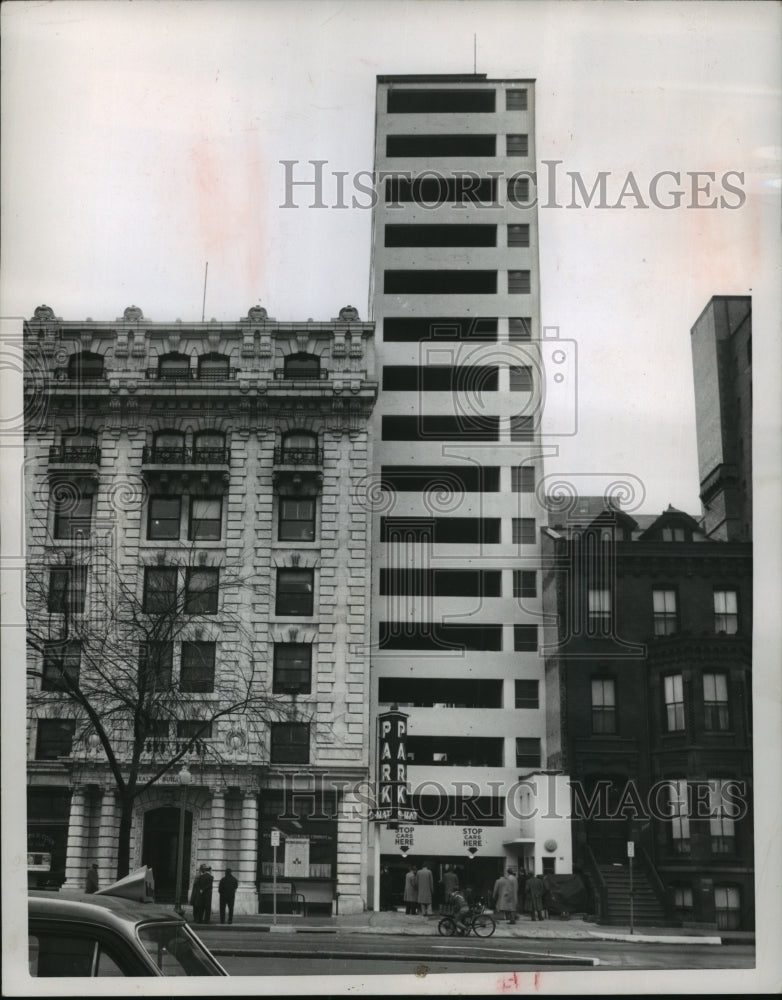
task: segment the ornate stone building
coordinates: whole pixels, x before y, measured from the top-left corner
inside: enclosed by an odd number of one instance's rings
[[[233,870],[239,881],[238,912],[270,909],[274,861],[281,904],[303,897],[309,909],[362,910],[366,878],[365,813],[359,801],[368,773],[369,519],[358,486],[372,470],[368,421],[375,399],[373,327],[348,306],[329,322],[277,322],[257,305],[239,322],[151,322],[133,305],[116,321],[64,321],[43,305],[25,325],[26,463],[28,598],[28,849],[39,866],[38,882],[79,886],[94,861],[104,885],[115,878],[122,835],[122,795],[135,757],[135,784],[127,843],[129,867],[149,863],[155,871],[158,899],[174,898],[182,807],[185,891],[200,863]]]

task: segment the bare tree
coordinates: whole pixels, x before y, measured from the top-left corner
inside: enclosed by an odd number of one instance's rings
[[[243,595],[249,600],[266,592],[266,582],[255,579],[243,564],[206,567],[195,548],[179,549],[150,566],[123,565],[115,542],[116,532],[79,531],[75,521],[71,539],[54,542],[48,527],[36,550],[38,558],[28,562],[28,701],[34,717],[64,720],[76,747],[90,746],[94,754],[102,755],[118,795],[120,813],[117,878],[129,871],[132,812],[136,799],[195,752],[217,763],[224,758],[208,738],[219,721],[232,722],[261,753],[262,731],[272,720],[304,719],[295,702],[271,693],[265,664],[259,669],[252,636],[238,611],[225,612],[227,595]],[[174,645],[181,647],[180,670],[174,670]],[[217,664],[215,653],[218,639],[222,651]]]

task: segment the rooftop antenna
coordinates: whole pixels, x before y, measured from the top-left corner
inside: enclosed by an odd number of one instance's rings
[[[208,264],[208,260],[205,264],[205,272],[204,285],[202,305],[202,316],[201,320],[203,323],[205,316],[205,308],[206,288],[207,284]]]
[[[474,75],[477,74],[477,34],[474,34]]]

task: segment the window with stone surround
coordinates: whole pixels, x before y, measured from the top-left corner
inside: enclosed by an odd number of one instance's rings
[[[308,723],[277,722],[271,724],[270,747],[270,764],[305,764],[310,762],[310,727]]]

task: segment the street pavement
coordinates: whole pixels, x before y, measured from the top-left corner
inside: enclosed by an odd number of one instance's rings
[[[719,945],[725,943],[754,945],[753,932],[721,932],[706,928],[635,927],[632,936],[629,927],[604,926],[575,917],[564,919],[552,916],[546,921],[534,922],[525,914],[520,914],[515,925],[498,920],[494,938],[557,940],[598,940],[694,945]],[[232,925],[221,925],[215,918],[207,925],[193,925],[198,934],[208,928],[210,939],[212,932],[243,931],[281,933],[315,933],[431,936],[437,934],[438,913],[429,917],[394,911],[367,912],[334,916],[302,916],[278,915],[276,925],[270,914],[236,915]]]

